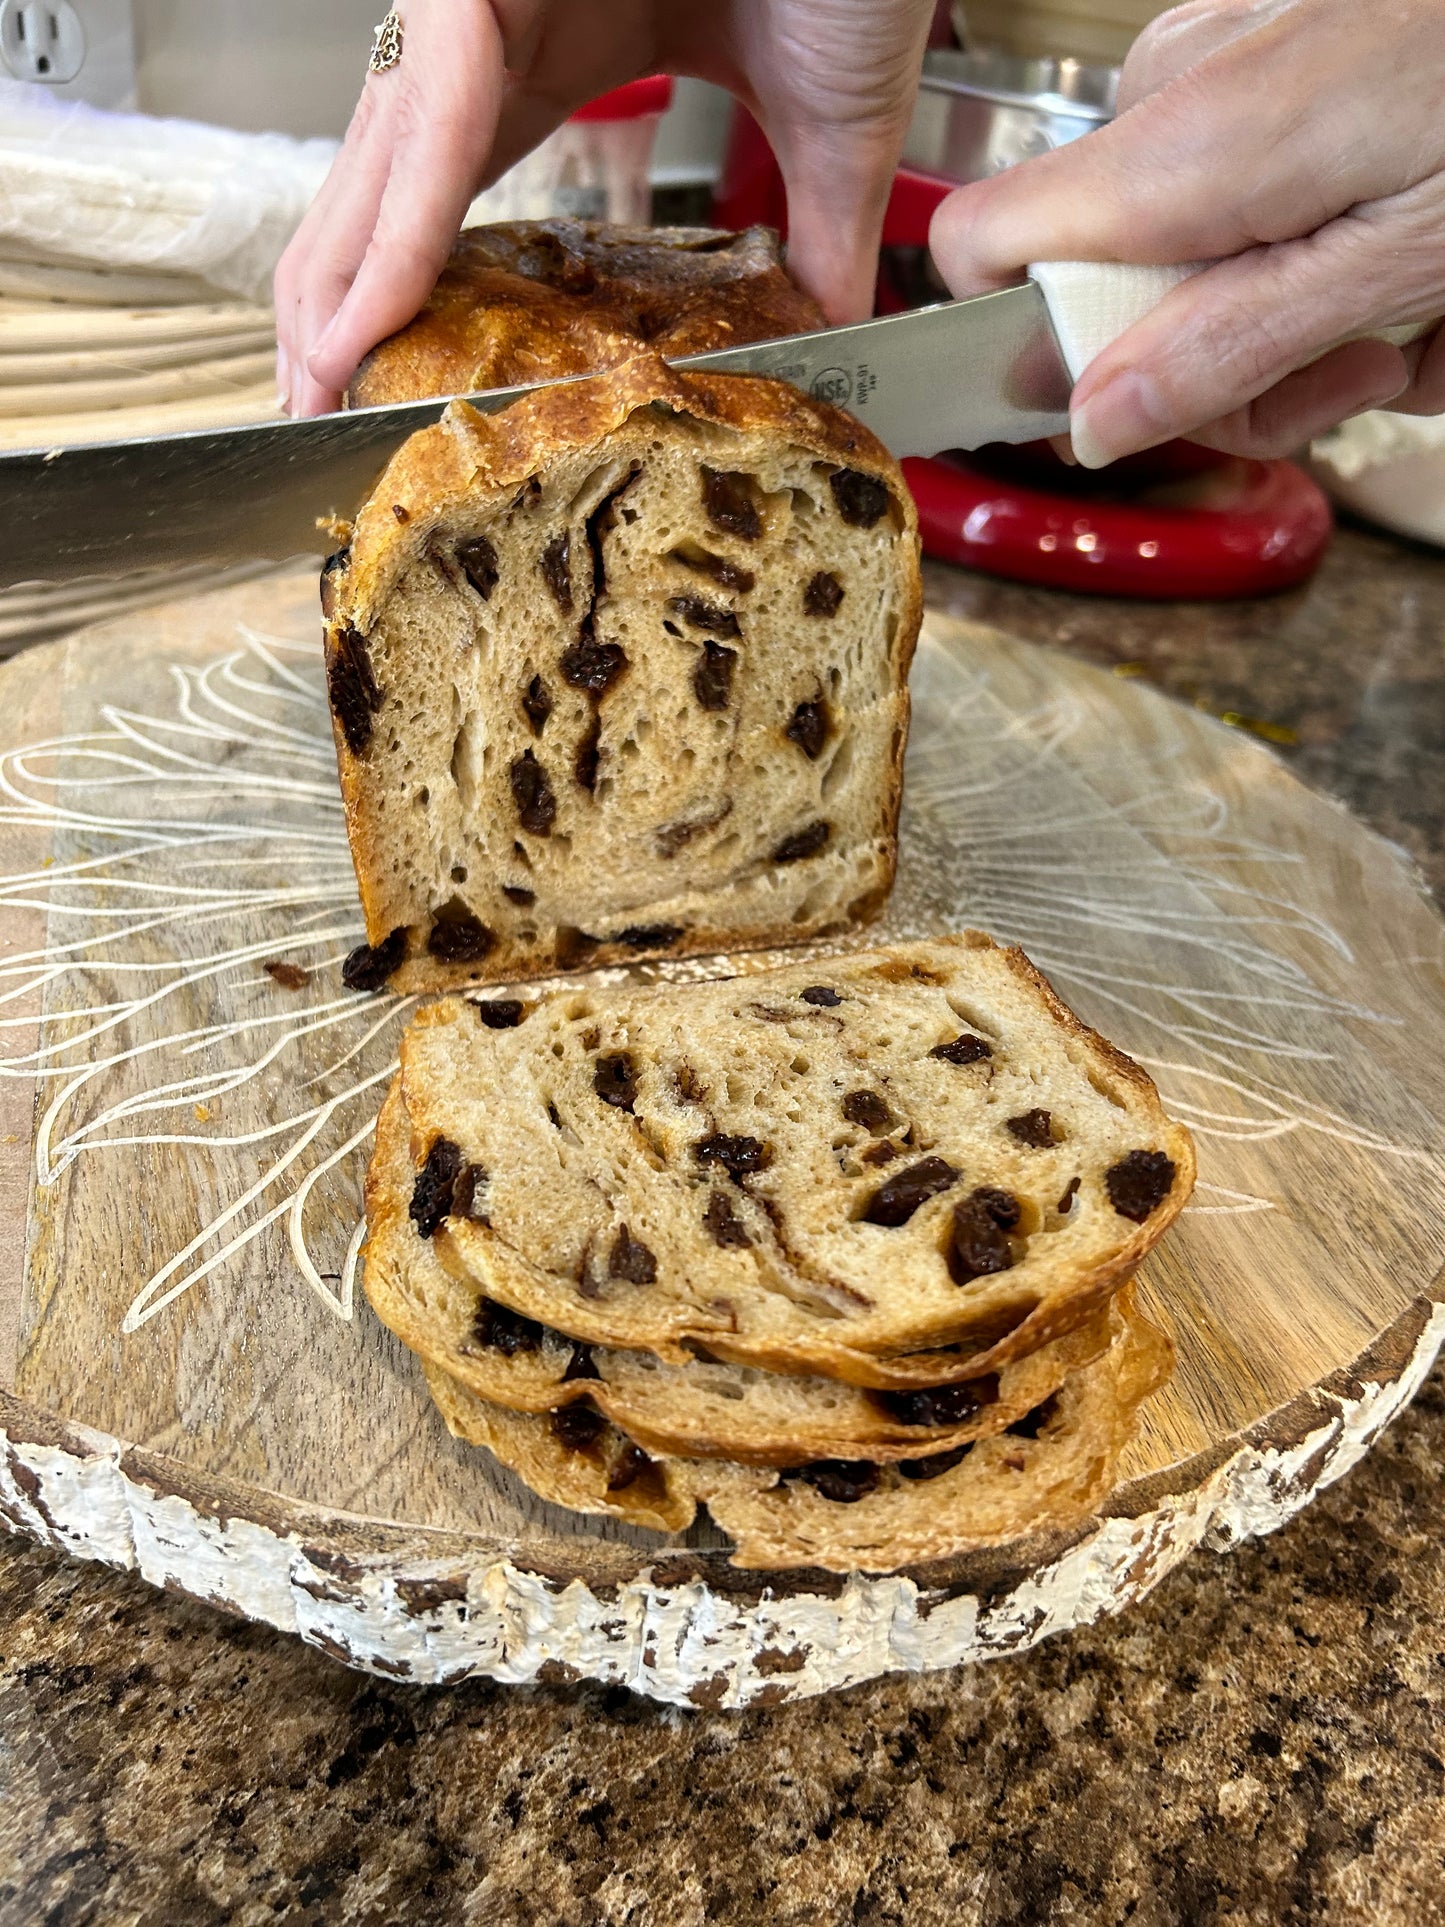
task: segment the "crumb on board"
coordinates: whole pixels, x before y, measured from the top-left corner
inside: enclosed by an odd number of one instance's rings
[[[265,972],[281,987],[290,990],[299,990],[311,982],[311,972],[302,966],[285,960],[269,960],[262,965]]]

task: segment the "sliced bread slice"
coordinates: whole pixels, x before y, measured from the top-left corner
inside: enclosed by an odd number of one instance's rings
[[[876,913],[891,887],[909,710],[906,681],[921,610],[917,519],[898,465],[857,421],[774,380],[681,374],[646,354],[603,376],[537,391],[490,416],[458,403],[399,450],[323,579],[327,668],[341,781],[368,938],[343,973],[355,987],[410,991],[531,976],[592,962],[787,943]]]
[[[1121,1453],[1136,1431],[1141,1404],[1168,1375],[1173,1353],[1168,1339],[1137,1312],[1127,1287],[1112,1312],[1113,1341],[1106,1352],[1008,1432],[936,1456],[893,1465],[827,1460],[780,1471],[649,1455],[593,1408],[573,1406],[547,1416],[513,1412],[476,1398],[435,1364],[426,1366],[427,1382],[444,1421],[455,1436],[486,1447],[545,1500],[660,1530],[682,1530],[704,1501],[715,1523],[736,1542],[731,1563],[742,1568],[881,1572],[1080,1525],[1112,1490]]]
[[[403,1037],[401,1082],[412,1129],[412,1217],[454,1274],[510,1309],[585,1343],[646,1350],[682,1365],[698,1346],[737,1363],[882,1387],[926,1387],[995,1371],[1082,1324],[1131,1273],[1185,1202],[1195,1170],[1189,1134],[1166,1117],[1148,1075],[1074,1018],[1021,953],[969,932],[713,982],[606,990],[579,987],[508,1006],[509,1028],[491,1006],[451,998],[419,1012]]]
[[[465,1442],[486,1447],[503,1466],[517,1474],[540,1498],[578,1512],[616,1518],[632,1525],[662,1532],[681,1532],[693,1523],[698,1503],[691,1462],[676,1458],[650,1456],[591,1407],[570,1406],[546,1415],[519,1412],[485,1401],[463,1387],[440,1366],[423,1360],[426,1383],[449,1432]],[[740,1478],[751,1477],[761,1490],[769,1478],[767,1471],[738,1469]]]
[[[1108,1311],[1100,1309],[1078,1330],[978,1380],[897,1393],[874,1393],[833,1379],[776,1374],[707,1357],[672,1366],[651,1353],[583,1345],[482,1296],[476,1285],[447,1271],[408,1213],[414,1183],[409,1126],[398,1087],[393,1087],[378,1122],[376,1151],[368,1178],[368,1231],[364,1275],[365,1293],[383,1323],[430,1364],[441,1366],[467,1390],[493,1404],[538,1414],[586,1400],[650,1453],[728,1459],[747,1464],[785,1466],[822,1458],[900,1460],[934,1454],[1004,1430],[1055,1392],[1066,1377],[1099,1355],[1110,1342]]]
[[[735,1541],[734,1565],[771,1570],[810,1565],[834,1572],[883,1571],[1081,1525],[1114,1488],[1120,1456],[1136,1434],[1141,1405],[1165,1382],[1173,1366],[1173,1346],[1134,1306],[1132,1287],[1125,1287],[1115,1304],[1115,1341],[1101,1358],[1066,1381],[1058,1393],[1008,1431],[937,1459],[885,1467],[814,1465],[763,1490],[754,1481],[704,1469],[696,1485],[715,1523]]]

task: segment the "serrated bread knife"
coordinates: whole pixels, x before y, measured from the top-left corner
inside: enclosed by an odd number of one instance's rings
[[[354,515],[391,455],[409,435],[439,418],[446,397],[311,418],[0,455],[0,585],[114,575],[156,567],[277,559],[330,546],[317,518]],[[1004,291],[841,327],[677,359],[678,368],[770,375],[851,411],[898,456],[1029,441],[1066,431],[1071,382],[1093,356],[1194,268],[1139,269],[1071,263],[1035,268],[1028,282]],[[527,391],[512,387],[467,397],[478,408],[497,411]]]

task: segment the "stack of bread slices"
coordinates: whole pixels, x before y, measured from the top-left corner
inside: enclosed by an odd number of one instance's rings
[[[383,1108],[368,1189],[367,1293],[380,1316],[422,1358],[434,1398],[453,1432],[490,1450],[546,1499],[667,1531],[686,1527],[703,1501],[745,1565],[883,1569],[1068,1524],[1105,1496],[1140,1403],[1167,1371],[1168,1345],[1135,1311],[1129,1278],[1187,1197],[1193,1170],[1188,1134],[1165,1118],[1148,1077],[1073,1018],[1019,952],[969,933],[699,983],[446,998],[421,1009],[404,1038],[400,1075]]]
[[[1194,1154],[1143,1071],[1075,1018],[1022,955],[971,931],[788,962],[778,946],[855,929],[881,908],[893,878],[911,659],[921,608],[916,521],[898,465],[857,422],[774,381],[675,372],[636,338],[649,273],[684,315],[689,263],[705,263],[715,338],[776,330],[777,292],[751,238],[729,281],[730,236],[657,241],[650,269],[638,238],[545,223],[505,249],[541,342],[551,301],[585,286],[602,375],[534,393],[492,417],[456,404],[396,456],[323,578],[329,689],[367,935],[343,972],[355,990],[452,991],[415,1012],[380,1120],[367,1189],[366,1291],[380,1318],[417,1354],[444,1422],[560,1505],[672,1533],[705,1506],[745,1567],[881,1571],[1077,1525],[1107,1496],[1143,1401],[1169,1371],[1170,1347],[1134,1305],[1132,1274],[1189,1196]],[[469,314],[466,348],[492,383],[519,377],[475,313],[444,287],[426,316],[369,364],[367,397],[419,379]],[[526,980],[638,958],[723,953],[731,959],[670,982],[580,977],[531,993]],[[462,251],[495,277],[500,241]],[[488,281],[482,315],[517,320]]]

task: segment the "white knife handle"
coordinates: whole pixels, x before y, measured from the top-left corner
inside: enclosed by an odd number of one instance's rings
[[[1041,289],[1069,374],[1075,382],[1094,358],[1152,310],[1175,286],[1202,270],[1208,263],[1163,267],[1081,262],[1031,264],[1027,272]],[[1436,326],[1431,322],[1379,330],[1358,339],[1381,339],[1401,348]]]

